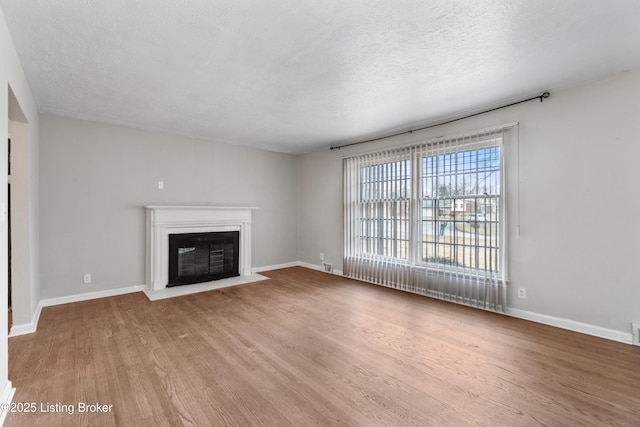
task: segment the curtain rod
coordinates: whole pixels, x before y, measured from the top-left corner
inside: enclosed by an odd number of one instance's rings
[[[541,95],[508,104],[458,118],[443,122],[409,130],[367,140],[347,144],[336,146],[331,146],[330,150],[340,149],[345,147],[367,143],[405,134],[423,130],[447,124],[473,117],[479,115],[494,111],[538,99],[542,102],[551,95],[547,90],[541,94]]]
[[[518,126],[520,122],[512,122],[488,127],[480,129],[474,129],[473,131],[439,135],[417,143],[402,143],[388,147],[375,149],[371,151],[353,154],[345,154],[341,159],[347,159],[377,153],[390,151],[412,147],[423,146],[427,146],[446,140],[460,139],[475,136],[486,136]]]

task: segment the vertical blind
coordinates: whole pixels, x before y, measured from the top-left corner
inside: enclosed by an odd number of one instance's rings
[[[424,143],[345,158],[343,162],[344,176],[344,211],[345,215],[344,274],[350,277],[402,290],[426,295],[493,311],[501,311],[505,305],[506,281],[504,176],[504,141],[506,133],[516,125],[508,125],[487,130],[428,141]]]

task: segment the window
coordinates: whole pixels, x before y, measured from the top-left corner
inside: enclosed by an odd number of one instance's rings
[[[505,283],[503,165],[505,128],[432,141],[426,143],[344,159],[345,233],[344,273],[348,276],[406,290],[432,295],[460,302],[497,310],[503,304]]]
[[[420,157],[421,192],[420,203],[421,208],[420,261],[427,265],[435,263],[489,272],[499,270],[500,226],[500,145],[489,145],[485,147]],[[490,141],[489,144],[499,144],[499,141]]]
[[[360,167],[360,174],[361,195],[360,202],[361,215],[359,239],[361,253],[407,260],[409,252],[409,238],[411,171],[409,159]]]

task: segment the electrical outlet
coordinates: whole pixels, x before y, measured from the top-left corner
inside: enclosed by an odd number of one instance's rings
[[[83,283],[87,284],[92,282],[91,274],[84,274],[83,279]]]
[[[320,259],[321,261],[324,260],[324,253],[320,253]]]
[[[526,299],[526,288],[518,288],[518,298],[525,299]]]

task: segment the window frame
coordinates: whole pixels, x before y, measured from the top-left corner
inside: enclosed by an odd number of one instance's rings
[[[408,187],[403,198],[397,198],[396,201],[402,200],[408,204],[408,219],[406,246],[406,258],[381,253],[380,247],[376,253],[364,250],[363,240],[376,238],[380,241],[384,237],[364,235],[365,229],[362,224],[365,220],[364,215],[358,215],[359,231],[356,237],[356,251],[350,256],[388,261],[394,263],[407,265],[412,268],[433,272],[448,273],[474,277],[506,277],[506,264],[503,252],[505,248],[504,242],[506,217],[503,207],[505,200],[505,166],[504,134],[492,134],[471,143],[461,142],[432,153],[424,152],[419,149],[412,149],[401,155],[395,154],[382,155],[364,165],[360,165],[358,188],[358,209],[361,214],[367,201],[363,194],[363,169],[374,168],[399,162],[407,163],[410,168],[408,176]],[[423,259],[423,227],[422,204],[425,199],[423,189],[423,159],[436,156],[455,154],[468,151],[477,151],[493,147],[498,147],[498,164],[497,169],[499,176],[497,180],[498,189],[497,194],[488,197],[497,200],[496,211],[497,219],[490,222],[495,224],[495,269],[481,269],[471,266],[450,266],[444,263],[432,262]],[[475,194],[452,197],[452,201],[459,199],[484,199],[485,195]],[[466,246],[477,249],[478,243]],[[398,242],[398,236],[394,234],[393,241]],[[450,245],[457,250],[459,243]],[[478,174],[477,166],[472,172]],[[444,200],[440,197],[429,200]],[[478,214],[477,207],[474,213]]]

